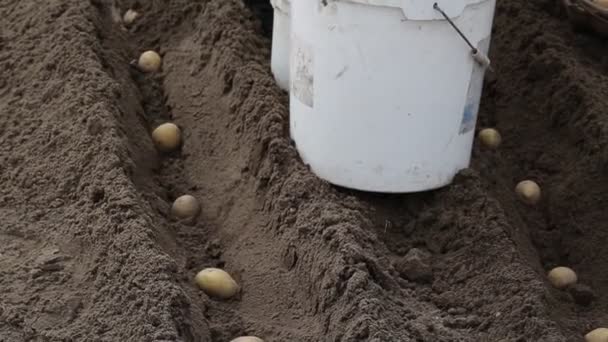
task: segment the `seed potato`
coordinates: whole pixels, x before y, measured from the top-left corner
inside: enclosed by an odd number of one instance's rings
[[[235,281],[228,273],[221,269],[215,268],[205,268],[196,275],[195,280],[198,286],[209,296],[216,297],[223,299],[228,299],[236,295],[241,290]]]
[[[529,205],[534,205],[538,203],[541,198],[541,190],[539,186],[536,182],[529,180],[525,180],[516,185],[515,191],[521,201]]]
[[[176,199],[173,204],[171,208],[171,212],[174,217],[181,219],[194,218],[199,214],[200,210],[200,206],[198,200],[194,196],[188,195],[183,195]]]
[[[161,66],[162,61],[160,56],[157,52],[149,50],[145,52],[140,55],[138,62],[138,67],[141,71],[150,73],[151,72],[155,72],[159,70]]]
[[[139,16],[139,13],[136,11],[132,9],[128,9],[123,16],[123,22],[126,26],[130,26]]]
[[[557,267],[553,269],[548,273],[548,280],[554,287],[559,289],[563,289],[576,283],[578,279],[576,273],[571,269],[567,267]]]
[[[181,143],[181,131],[178,126],[172,123],[166,123],[157,127],[152,133],[152,139],[158,149],[165,152],[169,152],[178,149]]]
[[[234,339],[230,342],[264,342],[263,340],[257,337],[251,336],[242,336],[244,337],[239,337],[235,339]]]
[[[608,342],[608,329],[606,328],[599,328],[590,332],[586,335],[585,336],[585,341],[588,342]]]
[[[483,145],[489,148],[494,149],[498,148],[502,141],[502,138],[500,134],[496,129],[491,128],[488,128],[481,130],[478,135],[479,140],[480,140]]]

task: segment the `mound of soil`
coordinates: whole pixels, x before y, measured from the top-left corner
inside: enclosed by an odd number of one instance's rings
[[[50,2],[0,0],[0,186],[0,341],[228,341],[240,335],[258,335],[266,341],[576,341],[593,328],[607,325],[608,256],[603,251],[608,239],[605,210],[608,116],[607,47],[601,39],[572,31],[552,1],[530,0],[499,1],[491,56],[496,72],[487,76],[479,126],[495,126],[503,133],[504,145],[496,152],[475,146],[473,167],[460,173],[452,186],[433,192],[400,196],[363,193],[337,188],[314,177],[300,161],[288,134],[288,98],[275,84],[269,69],[270,45],[267,8],[237,0],[106,1],[102,0]],[[224,267],[244,289],[236,299],[223,301],[208,297],[193,285],[194,274],[204,267]],[[149,134],[155,126],[169,120],[181,126],[185,141],[179,152],[164,155],[155,150]],[[172,200],[185,193],[195,195],[204,207],[196,222],[178,222],[168,215]],[[560,264],[576,269],[582,285],[570,291],[553,290],[545,281],[546,270]],[[543,202],[535,208],[519,203],[513,193],[514,184],[526,177],[537,180],[543,188]],[[164,70],[157,74],[142,74],[128,63],[148,48],[161,52]],[[119,15],[131,7],[143,15],[128,29],[119,24]]]

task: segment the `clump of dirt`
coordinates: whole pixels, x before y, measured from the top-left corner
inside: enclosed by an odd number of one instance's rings
[[[0,4],[0,69],[6,71],[0,79],[0,144],[0,211],[5,223],[0,230],[0,326],[0,340],[183,341],[228,341],[239,335],[256,335],[270,341],[573,341],[604,322],[607,259],[601,252],[608,236],[602,229],[604,193],[608,184],[601,176],[606,163],[604,103],[608,86],[600,71],[606,69],[605,48],[599,39],[574,33],[547,1],[499,1],[492,52],[496,73],[488,76],[479,125],[496,126],[506,139],[499,152],[476,147],[472,169],[462,171],[451,186],[435,192],[399,196],[362,193],[334,187],[314,177],[301,162],[289,138],[288,97],[276,86],[269,69],[268,21],[256,17],[269,11],[254,1],[223,0],[147,2],[133,1],[69,1],[42,5],[30,0]],[[224,302],[208,297],[194,286],[192,278],[203,267],[224,267],[244,289],[238,298]],[[178,153],[158,154],[148,135],[156,124],[172,120],[184,130],[184,144]],[[195,223],[174,221],[168,214],[171,201],[187,192],[202,201],[202,213]],[[561,263],[579,271],[582,285],[568,291],[554,290],[545,281],[545,270]],[[535,178],[543,187],[544,199],[538,207],[524,206],[513,195],[513,186],[523,178]],[[163,55],[162,73],[145,75],[130,67],[128,62],[150,48]],[[130,7],[144,14],[127,30],[115,18]]]

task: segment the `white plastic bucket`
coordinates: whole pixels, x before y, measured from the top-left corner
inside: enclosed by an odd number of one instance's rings
[[[458,171],[469,166],[485,68],[473,61],[471,49],[433,6],[436,2],[480,51],[488,53],[496,0],[293,0],[291,9],[290,130],[301,157],[319,177],[337,185],[365,191],[396,193],[424,191],[448,185]]]
[[[285,90],[289,91],[289,76],[290,36],[290,0],[270,0],[274,10],[273,32],[272,41],[271,64],[271,69],[275,79],[279,87]]]

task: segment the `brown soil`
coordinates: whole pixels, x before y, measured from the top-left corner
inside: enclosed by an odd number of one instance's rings
[[[110,0],[69,0],[52,2],[0,0],[0,215],[0,341],[226,341],[243,334],[258,335],[268,341],[544,341],[579,341],[588,330],[608,324],[607,196],[608,136],[608,49],[606,42],[587,33],[574,33],[550,0],[499,0],[492,51],[496,73],[488,75],[479,125],[499,127],[506,141],[497,153],[475,146],[473,168],[463,171],[451,186],[436,192],[399,196],[362,193],[334,187],[315,178],[300,161],[288,137],[288,97],[275,86],[269,70],[270,41],[255,13],[238,0],[118,1],[119,13],[133,6],[144,15],[127,31],[115,21]],[[233,274],[244,290],[239,297],[225,302],[207,297],[192,282],[197,271],[208,266],[222,267]],[[148,133],[159,123],[171,120],[183,129],[185,141],[180,152],[163,156],[155,150]],[[185,193],[196,195],[204,206],[195,223],[173,221],[166,213],[175,197]],[[544,279],[547,268],[564,264],[577,270],[582,286],[567,292],[552,289]],[[543,188],[543,202],[535,208],[518,203],[512,191],[515,184],[526,177],[537,180]],[[144,49],[157,49],[165,58],[161,74],[143,75],[128,64]]]

